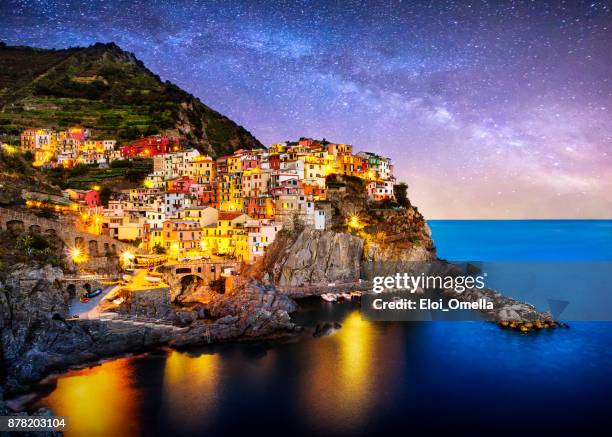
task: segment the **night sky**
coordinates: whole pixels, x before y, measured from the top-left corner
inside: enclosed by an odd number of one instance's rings
[[[428,218],[612,218],[612,4],[599,1],[424,2],[396,1],[361,2],[357,1],[218,1],[22,1],[0,1],[0,39],[9,44],[59,48],[114,41],[124,49],[135,53],[151,70],[201,98],[207,104],[243,125],[265,144],[308,136],[355,144],[355,149],[379,152],[393,158],[398,178],[409,182],[411,199]]]

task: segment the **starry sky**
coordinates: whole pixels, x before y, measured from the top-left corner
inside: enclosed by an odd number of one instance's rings
[[[1,0],[0,5],[0,39],[8,44],[60,48],[114,41],[124,49],[135,53],[151,70],[201,98],[203,102],[241,123],[265,144],[307,136],[354,144],[355,149],[378,152],[393,158],[398,178],[408,182],[410,198],[428,218],[466,219],[531,218],[612,218],[612,4],[600,1],[329,1],[179,1],[27,1]]]

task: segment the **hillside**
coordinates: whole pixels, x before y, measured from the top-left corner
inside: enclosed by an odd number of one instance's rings
[[[205,105],[197,98],[169,82],[164,82],[131,53],[124,51],[116,45],[98,43],[89,47],[52,50],[0,45],[0,136],[13,136],[23,129],[36,126],[63,128],[80,125],[93,129],[95,137],[115,138],[121,142],[156,133],[178,134],[188,144],[215,156],[226,154],[236,149],[263,147],[257,139],[241,126]]]
[[[0,147],[0,207],[22,203],[21,194],[22,190],[35,191],[58,195],[61,194],[59,188],[51,183],[42,173],[32,167],[30,163],[24,157],[17,153],[12,152],[4,147]]]

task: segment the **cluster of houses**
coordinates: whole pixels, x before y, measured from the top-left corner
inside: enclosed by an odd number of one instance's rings
[[[234,154],[214,159],[193,149],[156,153],[144,149],[129,156],[152,156],[154,171],[146,177],[143,187],[122,192],[111,199],[103,213],[103,231],[120,240],[137,240],[143,248],[153,251],[161,249],[176,257],[197,256],[202,253],[235,257],[249,262],[264,254],[280,229],[293,227],[297,222],[318,229],[325,229],[328,224],[330,211],[326,199],[326,177],[332,173],[359,177],[367,181],[368,193],[374,201],[394,198],[393,187],[394,183],[393,168],[389,159],[369,152],[353,153],[351,145],[303,139],[300,141],[275,144],[268,149],[250,150],[238,150]]]
[[[74,127],[64,131],[57,131],[53,129],[29,129],[21,132],[20,137],[21,150],[29,151],[33,154],[35,166],[57,167],[55,166],[71,167],[79,163],[86,164],[106,164],[115,159],[120,159],[120,153],[115,149],[116,141],[112,139],[98,140],[91,139],[89,130],[81,127]]]
[[[100,166],[104,166],[115,160],[129,159],[137,156],[148,157],[180,150],[180,143],[178,137],[157,135],[150,136],[138,139],[122,147],[118,147],[116,139],[91,139],[90,130],[82,127],[73,127],[64,131],[60,130],[42,128],[24,130],[20,135],[20,143],[22,151],[30,151],[34,158],[33,162],[36,167],[60,167],[69,168],[79,164],[94,164]]]
[[[332,174],[358,177],[366,181],[368,196],[374,200],[394,199],[394,184],[393,167],[389,159],[370,152],[353,153],[352,145],[303,138],[298,141],[274,144],[267,149],[239,150],[230,155],[215,159],[194,149],[183,149],[176,138],[161,136],[143,138],[118,149],[113,141],[88,141],[88,131],[76,127],[63,133],[46,130],[33,130],[22,133],[22,147],[34,151],[36,161],[68,166],[75,162],[95,162],[146,157],[153,159],[153,172],[147,176],[142,187],[115,193],[103,208],[97,190],[66,190],[65,195],[79,205],[79,210],[95,224],[95,230],[123,241],[131,241],[151,252],[163,252],[177,259],[195,256],[222,256],[251,261],[263,254],[282,228],[291,228],[298,224],[323,230],[329,225],[331,210],[327,198],[327,177]],[[51,159],[46,150],[54,152]]]

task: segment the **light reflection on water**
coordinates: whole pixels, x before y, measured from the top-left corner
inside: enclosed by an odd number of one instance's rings
[[[303,380],[303,400],[305,409],[310,412],[308,417],[317,425],[327,428],[356,428],[365,417],[365,413],[372,403],[374,397],[368,396],[374,382],[374,374],[378,371],[372,362],[374,345],[377,336],[370,323],[362,319],[358,312],[352,312],[342,323],[342,328],[336,334],[321,340],[319,346],[309,358],[306,374]]]
[[[537,431],[593,429],[611,424],[607,409],[612,383],[610,364],[612,357],[612,324],[576,323],[569,329],[526,335],[500,330],[496,325],[479,322],[379,323],[362,320],[356,304],[330,305],[317,300],[302,303],[296,322],[311,327],[322,321],[338,320],[343,327],[329,337],[315,338],[306,335],[298,341],[227,344],[184,352],[175,351],[108,362],[91,369],[68,373],[59,379],[55,390],[34,406],[48,406],[58,415],[67,415],[71,419],[68,436],[197,435],[224,435],[248,430],[257,433],[281,430],[289,435],[333,434],[338,435],[366,435],[374,432],[423,431],[442,434],[481,430],[488,433],[495,424],[504,423],[510,433],[528,428]],[[464,421],[477,410],[479,421]],[[506,415],[520,407],[509,423]]]
[[[140,434],[140,430],[138,418],[139,394],[134,385],[132,363],[130,359],[123,358],[108,362],[94,368],[72,372],[65,375],[58,380],[56,390],[45,399],[45,404],[49,405],[56,415],[69,417],[69,427],[66,436],[107,435],[135,436]]]
[[[284,377],[287,372],[286,364],[279,363],[277,349],[271,347],[253,357],[232,349],[228,354],[217,351],[191,352],[171,351],[163,357],[125,358],[107,362],[93,368],[69,373],[58,379],[57,388],[37,404],[47,406],[56,414],[70,416],[69,436],[94,435],[138,435],[140,431],[137,418],[142,415],[150,396],[142,386],[160,384],[158,407],[166,426],[186,433],[214,423],[223,402],[225,385],[239,385],[241,390],[253,392],[270,388],[277,390],[275,379]],[[380,329],[361,317],[357,309],[353,308],[341,319],[342,329],[324,338],[302,338],[305,350],[298,352],[298,360],[304,360],[295,371],[297,388],[286,387],[295,392],[296,408],[305,412],[304,419],[313,427],[342,433],[358,430],[381,398],[376,393],[382,378],[392,378],[397,356],[402,350],[393,343],[397,337],[392,330],[385,333],[384,340]],[[163,367],[160,376],[150,375],[142,382],[144,375],[140,374],[133,378],[142,359]]]
[[[214,415],[216,410],[219,406],[219,392],[221,357],[217,354],[203,354],[194,357],[187,354],[171,350],[165,361],[162,397],[162,410],[166,412],[176,426],[189,427],[197,426],[197,422],[204,420]]]

